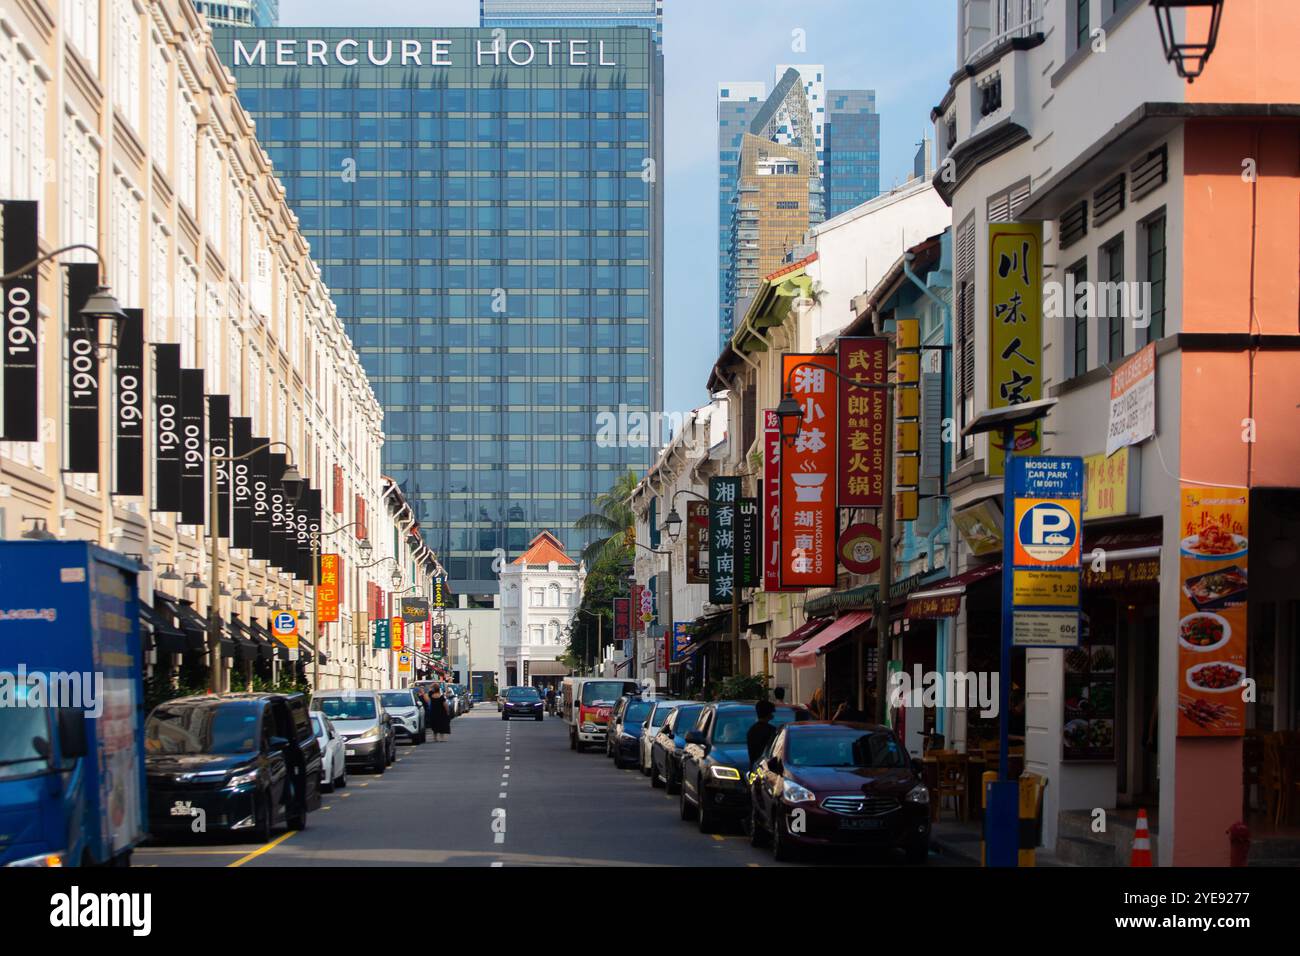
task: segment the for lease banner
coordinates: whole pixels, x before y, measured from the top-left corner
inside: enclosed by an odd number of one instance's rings
[[[836,541],[838,526],[836,515],[836,446],[838,403],[830,372],[835,368],[836,356],[821,354],[788,354],[782,357],[782,382],[799,404],[803,415],[798,436],[792,444],[782,447],[780,494],[781,585],[798,588],[836,585]]]
[[[1246,679],[1248,567],[1248,490],[1240,488],[1183,485],[1181,490],[1179,558],[1180,614],[1176,635],[1179,650],[1178,689],[1179,699],[1178,735],[1185,737],[1241,736],[1244,731],[1246,707],[1242,683]]]
[[[1156,375],[1156,343],[1150,343],[1136,353],[1115,371],[1111,378],[1110,411],[1106,449],[1107,457],[1126,446],[1138,444],[1155,435]]]

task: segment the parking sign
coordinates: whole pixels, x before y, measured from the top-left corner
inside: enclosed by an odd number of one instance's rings
[[[272,617],[272,634],[289,650],[296,651],[299,645],[298,622],[296,612],[289,610],[282,610],[275,613]]]

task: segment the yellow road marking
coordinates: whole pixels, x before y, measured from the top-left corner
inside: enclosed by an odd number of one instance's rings
[[[251,860],[267,852],[288,839],[299,831],[294,830],[287,830],[285,833],[241,858],[229,864],[228,867],[238,867]]]
[[[725,839],[725,837],[719,834],[711,834],[713,839],[718,842],[723,842]]]

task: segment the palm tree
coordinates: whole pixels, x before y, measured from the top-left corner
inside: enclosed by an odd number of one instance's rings
[[[634,471],[630,470],[619,476],[609,490],[596,496],[594,503],[596,510],[579,518],[575,524],[576,530],[596,532],[596,537],[584,548],[582,556],[588,567],[593,567],[599,557],[615,552],[630,550],[635,539],[635,516],[630,505],[630,499],[639,479]]]

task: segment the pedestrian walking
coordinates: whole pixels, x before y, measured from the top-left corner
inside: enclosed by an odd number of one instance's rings
[[[757,762],[776,735],[777,731],[772,721],[776,708],[772,702],[765,700],[759,700],[755,706],[757,717],[757,722],[751,726],[747,734],[747,746],[750,768]]]
[[[826,705],[825,694],[823,688],[817,688],[809,702],[808,708],[817,720],[825,720],[827,716],[825,711]]]
[[[546,691],[546,708],[548,713],[554,716],[555,710],[555,690],[553,686],[549,686]]]
[[[435,742],[439,742],[450,734],[450,714],[447,707],[447,703],[440,687],[435,686],[431,696],[432,714],[430,728]]]

